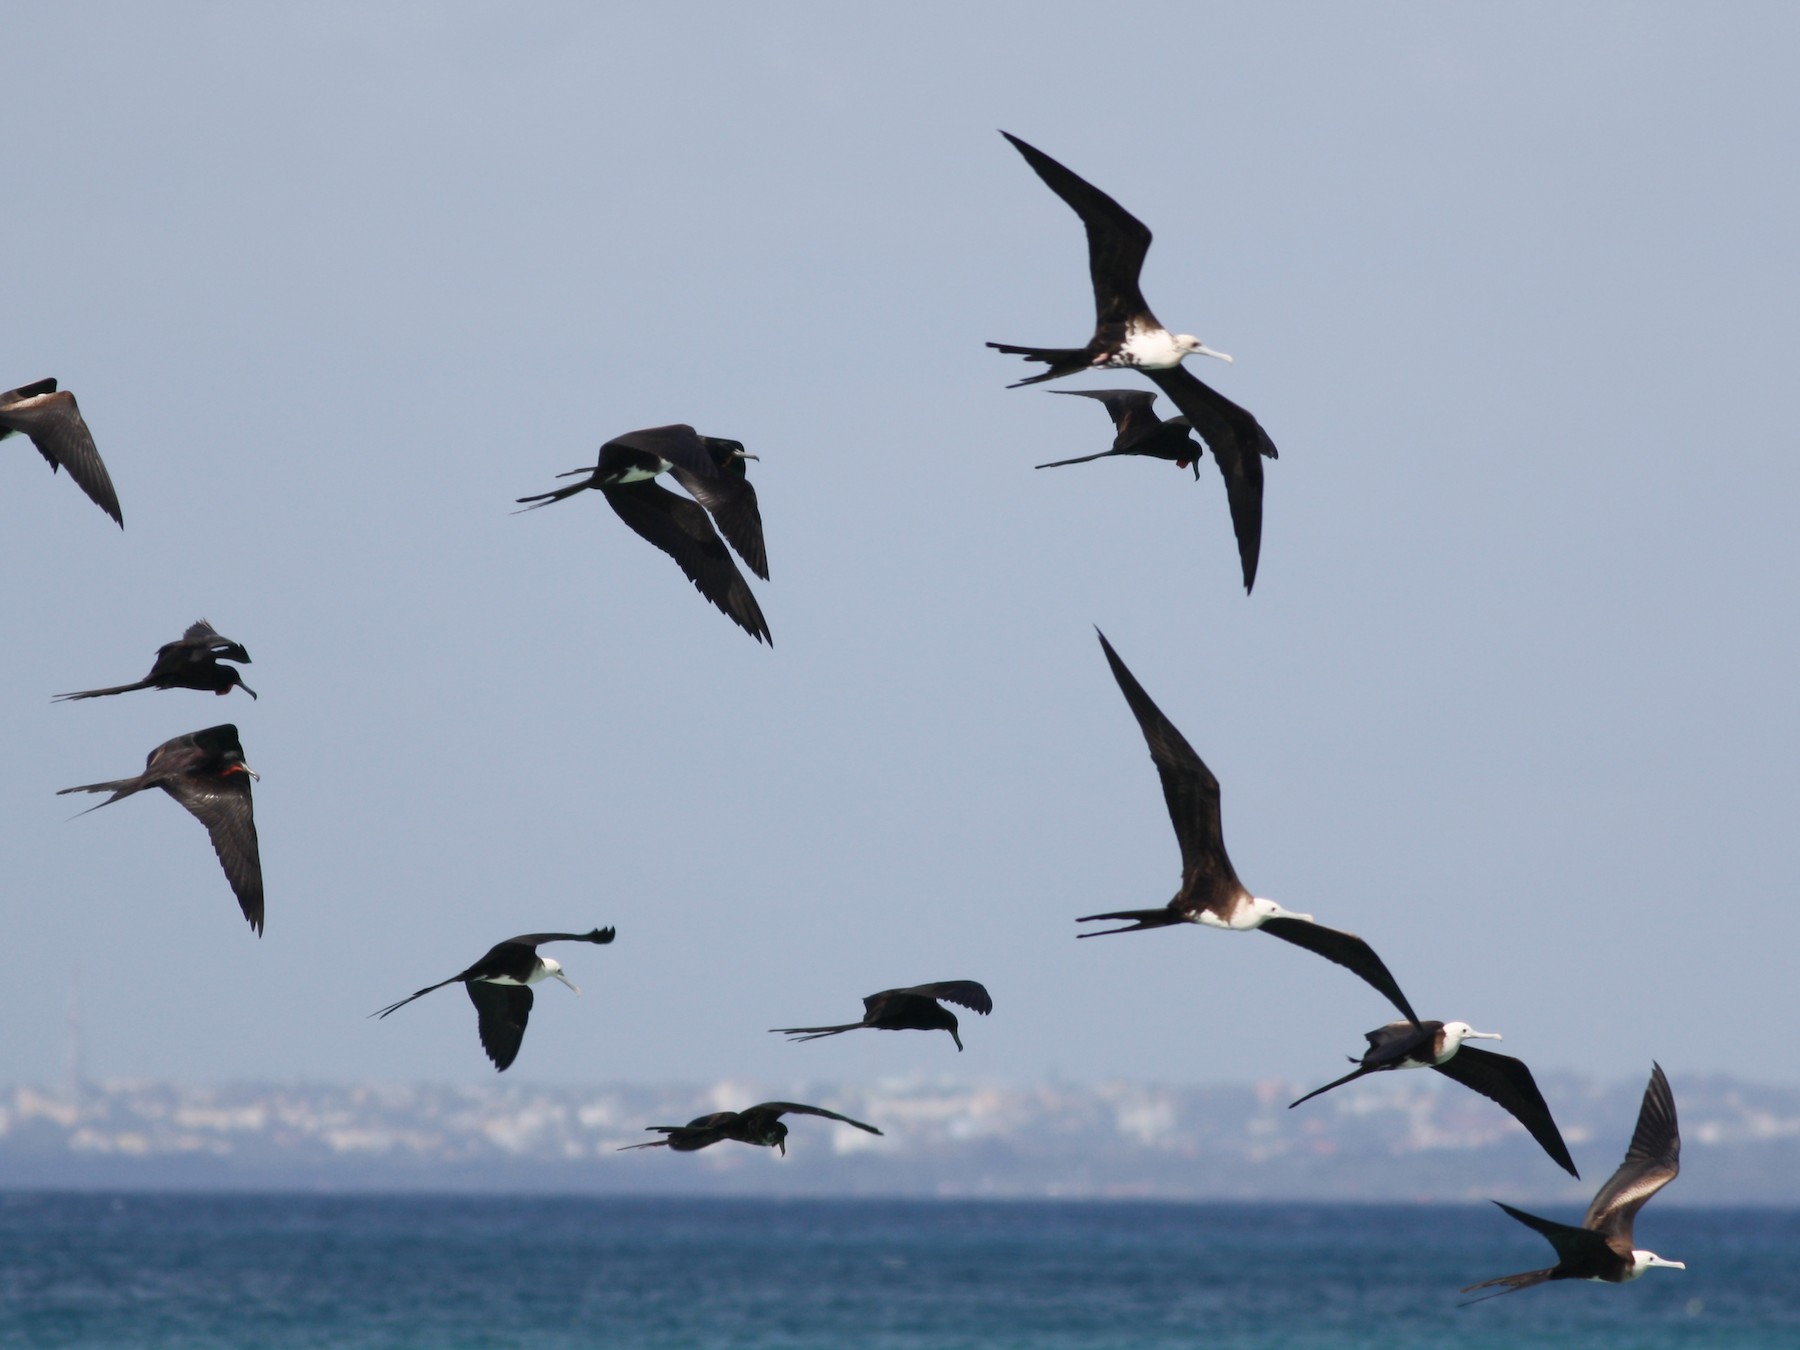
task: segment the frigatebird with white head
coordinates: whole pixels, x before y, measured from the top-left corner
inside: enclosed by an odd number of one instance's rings
[[[973,980],[957,980],[883,991],[864,997],[865,1013],[860,1022],[830,1026],[770,1029],[774,1033],[787,1034],[797,1043],[865,1028],[889,1030],[944,1030],[951,1034],[959,1052],[964,1050],[958,1032],[958,1019],[941,1002],[952,1002],[984,1016],[992,1012],[992,1000],[984,986]]]
[[[1634,1133],[1623,1162],[1594,1198],[1579,1227],[1553,1222],[1495,1201],[1502,1210],[1549,1240],[1559,1257],[1555,1266],[1501,1277],[1465,1287],[1461,1292],[1501,1286],[1497,1292],[1468,1302],[1478,1302],[1554,1280],[1581,1279],[1618,1284],[1634,1280],[1654,1267],[1685,1269],[1685,1264],[1636,1247],[1632,1230],[1637,1212],[1679,1173],[1680,1136],[1672,1092],[1663,1070],[1655,1062],[1643,1099]]]
[[[160,787],[206,826],[216,854],[247,921],[260,936],[264,928],[264,891],[250,780],[258,776],[246,764],[236,725],[224,724],[173,738],[157,747],[147,757],[145,772],[137,777],[62,789],[58,795],[80,792],[112,792],[111,796],[90,812],[151,787]]]
[[[757,458],[736,441],[699,435],[690,425],[674,424],[624,433],[603,444],[594,468],[571,470],[560,477],[587,476],[574,485],[517,499],[527,511],[537,509],[589,489],[599,490],[617,515],[635,532],[671,557],[702,595],[759,641],[773,643],[758,603],[721,539],[720,533],[756,575],[767,581],[769,574],[757,496],[747,478],[745,461]],[[691,500],[670,492],[654,480],[666,472],[690,494]]]
[[[54,471],[63,467],[85,494],[122,527],[122,514],[113,484],[71,392],[59,391],[56,378],[47,378],[0,394],[0,440],[17,432],[27,436]]]
[[[236,687],[255,698],[257,693],[242,682],[240,674],[233,666],[220,664],[222,660],[250,664],[249,654],[242,645],[223,637],[204,618],[190,626],[179,640],[165,644],[158,649],[151,672],[141,680],[126,685],[55,695],[53,701],[73,701],[119,694],[146,688],[170,689],[181,688],[210,691],[222,697]]]
[[[1100,642],[1116,680],[1140,726],[1161,779],[1165,799],[1180,847],[1184,872],[1180,890],[1164,907],[1151,910],[1122,911],[1083,916],[1078,922],[1129,920],[1129,926],[1081,934],[1083,938],[1188,923],[1236,931],[1261,931],[1311,951],[1352,971],[1382,994],[1412,1023],[1418,1019],[1383,961],[1361,937],[1318,924],[1311,915],[1290,912],[1269,899],[1254,895],[1239,881],[1226,852],[1222,836],[1219,782],[1178,730],[1165,717],[1124,664],[1102,632]]]
[[[1502,1040],[1501,1034],[1476,1031],[1467,1022],[1397,1021],[1364,1035],[1369,1045],[1355,1070],[1297,1099],[1290,1108],[1371,1073],[1401,1069],[1430,1068],[1492,1100],[1517,1119],[1560,1167],[1576,1178],[1580,1177],[1561,1135],[1528,1067],[1519,1059],[1467,1046],[1466,1041],[1481,1039]]]
[[[554,941],[575,941],[609,945],[615,938],[615,930],[610,927],[585,933],[542,933],[522,935],[496,944],[481,959],[460,973],[416,992],[370,1015],[381,1019],[414,1000],[452,983],[463,983],[478,1015],[478,1033],[484,1049],[497,1071],[504,1071],[514,1062],[521,1045],[535,997],[530,986],[552,978],[562,982],[579,995],[581,991],[565,974],[559,961],[536,954],[538,945]]]
[[[824,1108],[788,1102],[765,1102],[741,1111],[721,1111],[697,1118],[685,1125],[645,1127],[649,1131],[662,1133],[667,1137],[661,1140],[622,1147],[619,1151],[665,1147],[678,1151],[696,1151],[727,1140],[765,1147],[777,1147],[784,1156],[788,1128],[779,1118],[785,1114],[805,1114],[841,1122],[875,1135],[884,1133],[878,1128]]]

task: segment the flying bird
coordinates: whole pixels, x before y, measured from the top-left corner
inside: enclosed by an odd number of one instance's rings
[[[838,1121],[875,1135],[881,1135],[882,1131],[873,1126],[823,1108],[788,1102],[765,1102],[740,1112],[723,1111],[696,1118],[686,1125],[645,1127],[668,1136],[661,1140],[622,1147],[619,1151],[664,1147],[677,1151],[697,1151],[727,1139],[764,1147],[777,1147],[784,1156],[788,1127],[779,1120],[783,1114],[805,1114]]]
[[[951,1034],[959,1052],[963,1049],[958,1032],[958,1020],[939,1000],[951,1002],[985,1016],[992,1012],[992,1000],[984,986],[975,981],[957,980],[882,991],[864,998],[865,1014],[860,1022],[834,1026],[770,1029],[795,1038],[797,1043],[863,1028],[890,1030],[945,1030]]]
[[[1375,1072],[1428,1067],[1494,1101],[1519,1121],[1554,1161],[1571,1175],[1580,1178],[1564,1141],[1528,1067],[1521,1060],[1468,1046],[1466,1041],[1478,1039],[1502,1040],[1501,1034],[1476,1031],[1465,1022],[1397,1021],[1364,1035],[1369,1045],[1354,1071],[1306,1094],[1291,1104],[1289,1109],[1335,1088]]]
[[[1508,1215],[1545,1236],[1556,1250],[1558,1262],[1552,1267],[1487,1280],[1464,1288],[1461,1293],[1502,1285],[1498,1292],[1468,1302],[1478,1302],[1554,1280],[1583,1279],[1619,1284],[1634,1280],[1652,1267],[1686,1268],[1684,1264],[1635,1247],[1633,1235],[1634,1218],[1646,1202],[1679,1174],[1680,1140],[1676,1110],[1670,1086],[1661,1067],[1655,1064],[1643,1098],[1634,1134],[1622,1164],[1596,1195],[1579,1227],[1553,1222],[1495,1201]]]
[[[247,921],[260,936],[264,928],[264,893],[250,779],[258,777],[246,764],[236,725],[223,724],[173,738],[159,746],[148,755],[144,774],[131,778],[62,789],[58,795],[80,792],[111,792],[109,799],[88,810],[96,810],[150,787],[160,787],[206,826],[216,854]]]
[[[1126,920],[1129,926],[1081,934],[1086,938],[1186,922],[1237,931],[1261,931],[1312,951],[1350,970],[1385,996],[1411,1023],[1419,1020],[1379,956],[1359,936],[1319,925],[1311,915],[1295,913],[1252,893],[1240,883],[1227,855],[1222,836],[1219,782],[1177,729],[1168,721],[1128,670],[1102,633],[1099,639],[1116,680],[1139,723],[1162,782],[1164,796],[1181,850],[1183,869],[1181,889],[1160,909],[1112,912],[1081,917],[1078,922]]]
[[[159,648],[151,671],[143,680],[120,686],[56,695],[54,701],[71,701],[119,694],[145,688],[171,689],[182,688],[208,691],[223,696],[236,686],[255,699],[257,693],[242,682],[239,671],[233,666],[219,664],[222,660],[249,664],[251,659],[243,646],[218,634],[207,621],[201,620],[190,626],[182,638]]]
[[[478,1014],[478,1033],[484,1049],[497,1071],[504,1071],[513,1063],[520,1049],[534,999],[530,986],[554,977],[579,994],[580,990],[567,976],[558,960],[538,956],[536,949],[542,943],[565,940],[609,945],[615,938],[615,929],[609,927],[584,934],[546,933],[522,935],[496,944],[479,960],[461,973],[422,989],[370,1015],[382,1019],[412,1001],[449,984],[462,982]]]
[[[630,528],[673,558],[700,593],[759,641],[773,643],[757,601],[720,538],[721,533],[756,575],[767,581],[769,574],[757,496],[747,477],[745,461],[753,458],[739,442],[700,435],[690,426],[678,424],[628,432],[603,444],[595,467],[573,470],[560,477],[587,476],[583,482],[516,500],[528,510],[537,509],[591,488],[599,491]],[[691,500],[664,489],[655,479],[667,472],[690,494]]]
[[[0,440],[16,432],[26,435],[53,469],[66,468],[73,482],[122,528],[122,514],[113,485],[72,393],[57,390],[57,380],[51,377],[0,394]]]
[[[1002,132],[1041,179],[1081,217],[1087,233],[1090,272],[1095,296],[1097,328],[1084,348],[1034,348],[990,342],[986,345],[1051,367],[1044,373],[1016,382],[1012,387],[1041,382],[1092,369],[1128,367],[1150,370],[1176,367],[1189,354],[1209,355],[1230,363],[1232,357],[1206,347],[1197,337],[1169,332],[1152,314],[1140,290],[1139,276],[1152,236],[1148,228],[1108,196],[1055,160],[1010,133]]]
[[[1181,366],[1164,371],[1146,371],[1183,411],[1175,417],[1160,420],[1153,408],[1155,393],[1144,390],[1059,390],[1054,392],[1102,400],[1117,429],[1112,449],[1097,454],[1040,464],[1036,468],[1057,467],[1120,455],[1138,455],[1168,460],[1183,468],[1191,464],[1197,481],[1202,447],[1191,438],[1196,431],[1212,451],[1225,483],[1246,593],[1253,588],[1259,558],[1262,528],[1263,457],[1276,458],[1277,449],[1250,413],[1211,389]]]

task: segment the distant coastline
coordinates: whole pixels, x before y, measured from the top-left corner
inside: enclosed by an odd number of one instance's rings
[[[811,1082],[591,1086],[247,1083],[213,1087],[146,1081],[0,1087],[0,1189],[137,1189],[462,1192],[547,1191],[588,1194],[643,1194],[1435,1202],[1499,1199],[1583,1205],[1622,1152],[1641,1085],[1545,1075],[1542,1084],[1587,1181],[1564,1178],[1498,1108],[1428,1073],[1387,1074],[1289,1112],[1301,1085],[1274,1083],[1179,1087],[1133,1084],[1007,1086],[920,1081],[854,1085]],[[1680,1100],[1685,1152],[1679,1204],[1800,1204],[1800,1090],[1716,1077],[1684,1080]],[[787,1160],[760,1149],[724,1146],[690,1158],[615,1151],[644,1138],[643,1128],[763,1099],[788,1097],[827,1104],[882,1126],[882,1139],[819,1122],[798,1127]]]

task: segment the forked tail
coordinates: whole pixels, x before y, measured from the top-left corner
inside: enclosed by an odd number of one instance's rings
[[[1078,937],[1085,938],[1166,926],[1182,921],[1181,916],[1165,906],[1161,908],[1150,910],[1113,912],[1080,917],[1077,922],[1128,920],[1133,921],[1125,927],[1079,934]]]
[[[823,1027],[789,1028],[769,1029],[773,1033],[787,1034],[795,1038],[794,1043],[816,1039],[861,1028],[864,1024],[859,1022],[837,1026]]]
[[[69,701],[114,695],[152,687],[151,681],[145,680],[121,686],[54,695],[52,701]]]
[[[1044,349],[990,342],[988,346],[1004,353],[1019,355],[1027,360],[1048,364],[1051,368],[1047,372],[1015,382],[1007,387],[1014,388],[1046,381],[1077,373],[1089,368],[1090,358],[1087,348],[1071,349]]]
[[[1304,1102],[1374,1071],[1367,1067],[1358,1067],[1356,1070],[1306,1094],[1290,1104],[1290,1110]]]
[[[1497,1286],[1504,1286],[1493,1293],[1462,1302],[1458,1306],[1467,1306],[1537,1285],[1552,1279],[1555,1268],[1545,1268],[1496,1278],[1465,1287],[1460,1292],[1466,1293]]]

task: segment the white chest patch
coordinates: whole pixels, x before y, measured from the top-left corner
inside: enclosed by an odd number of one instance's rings
[[[1132,329],[1119,351],[1105,364],[1110,367],[1129,367],[1155,369],[1166,369],[1180,365],[1186,353],[1176,345],[1173,335],[1163,328]]]

